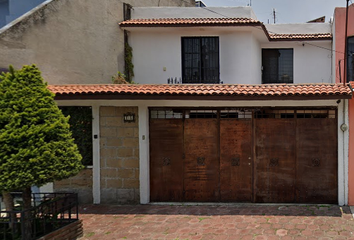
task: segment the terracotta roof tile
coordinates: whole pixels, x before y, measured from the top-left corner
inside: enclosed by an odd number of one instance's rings
[[[225,26],[230,26],[248,24],[261,24],[260,21],[249,18],[157,18],[155,19],[131,19],[120,23],[120,27],[142,27],[140,26],[148,27],[169,26],[169,27],[173,26],[178,27],[187,25],[200,26],[214,26],[212,25],[220,26],[224,25]]]
[[[169,85],[161,84],[157,85],[143,84],[107,84],[105,85],[49,85],[48,88],[57,96],[87,96],[100,95],[98,96],[108,95],[123,98],[130,96],[136,97],[163,96],[174,96],[182,98],[185,96],[216,96],[223,97],[227,96],[236,98],[240,97],[263,97],[276,99],[276,97],[295,97],[293,96],[316,98],[320,97],[351,98],[352,93],[349,87],[342,84],[267,84],[263,85],[223,84],[183,84]]]
[[[261,27],[267,36],[270,41],[281,41],[304,40],[332,40],[332,33],[319,33],[297,34],[285,34],[269,33],[266,28],[264,24],[260,21],[249,18],[157,18],[155,19],[132,19],[124,21],[119,24],[122,27],[178,27],[213,26],[255,26]]]
[[[304,34],[273,34],[275,33],[269,34],[269,35],[272,40],[304,40],[302,39],[311,40],[331,40],[332,38],[332,34],[330,33],[322,33]]]

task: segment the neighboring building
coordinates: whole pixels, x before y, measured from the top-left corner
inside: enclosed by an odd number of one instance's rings
[[[11,22],[32,9],[37,6],[41,3],[45,1],[46,0],[0,0],[0,28]]]
[[[350,82],[353,86],[354,78],[354,4],[350,4],[348,11],[348,38],[346,39],[345,38],[346,8],[336,8],[334,14],[333,32],[334,36],[333,43],[333,48],[335,51],[335,57],[333,60],[333,72],[335,72],[335,82],[343,84],[345,77],[344,78],[345,68],[344,56],[345,48],[345,41],[347,41],[348,46],[347,53],[347,68],[346,66],[347,75],[346,84]],[[348,162],[349,166],[349,171],[348,175],[349,179],[349,194],[348,205],[354,205],[354,153],[353,149],[354,141],[354,100],[352,99],[345,103],[349,109],[349,114],[344,117],[349,118],[349,147],[349,158]],[[348,141],[347,137],[345,141]]]
[[[309,21],[306,23],[324,23],[325,21],[325,16],[323,16]]]
[[[196,7],[206,7],[206,5],[202,2],[204,1],[196,1]]]

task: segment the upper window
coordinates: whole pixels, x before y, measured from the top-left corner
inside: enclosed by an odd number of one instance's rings
[[[354,36],[348,38],[348,52],[347,69],[347,81],[354,81]]]
[[[220,83],[219,74],[219,37],[182,37],[182,83]]]
[[[262,84],[273,83],[293,83],[293,49],[262,49]]]

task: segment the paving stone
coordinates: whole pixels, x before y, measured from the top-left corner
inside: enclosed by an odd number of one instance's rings
[[[281,236],[282,237],[287,235],[288,231],[289,230],[283,229],[279,229],[276,231],[276,235]]]
[[[354,239],[354,223],[349,208],[332,205],[325,207],[318,207],[318,205],[309,205],[305,207],[301,205],[284,206],[280,205],[236,205],[212,206],[191,206],[147,205],[80,205],[80,217],[83,221],[84,233],[81,240],[107,239],[143,239],[147,240],[164,239],[194,239],[198,240],[203,239],[209,240],[216,239],[228,240],[239,239],[265,239],[269,240],[276,239],[288,240],[299,239]]]

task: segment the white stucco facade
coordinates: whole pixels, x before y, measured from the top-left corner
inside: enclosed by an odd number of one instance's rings
[[[227,84],[262,84],[262,48],[282,48],[293,49],[293,83],[297,84],[306,83],[332,83],[332,40],[313,41],[308,39],[284,41],[271,41],[267,38],[267,34],[315,34],[324,33],[328,34],[332,32],[332,25],[328,23],[301,23],[299,24],[265,24],[266,32],[259,26],[230,26],[182,27],[129,27],[125,29],[129,31],[129,42],[133,49],[133,59],[135,75],[134,81],[141,84],[156,84],[167,83],[168,78],[178,79],[182,78],[182,50],[181,37],[219,37],[219,63],[220,81]],[[132,9],[132,19],[192,18],[245,18],[258,20],[250,7],[224,7],[187,9],[171,8],[148,8],[140,7]]]
[[[130,44],[133,49],[133,61],[135,74],[134,81],[140,84],[166,84],[168,78],[180,79],[182,76],[182,47],[181,41],[182,37],[199,37],[203,36],[214,37],[219,37],[220,79],[224,84],[262,84],[262,49],[271,48],[286,48],[293,49],[293,71],[295,84],[306,83],[332,83],[332,73],[331,66],[332,56],[331,52],[325,49],[331,49],[331,41],[299,41],[269,42],[262,30],[252,27],[221,27],[217,28],[213,27],[177,27],[175,28],[134,28],[129,29]]]

